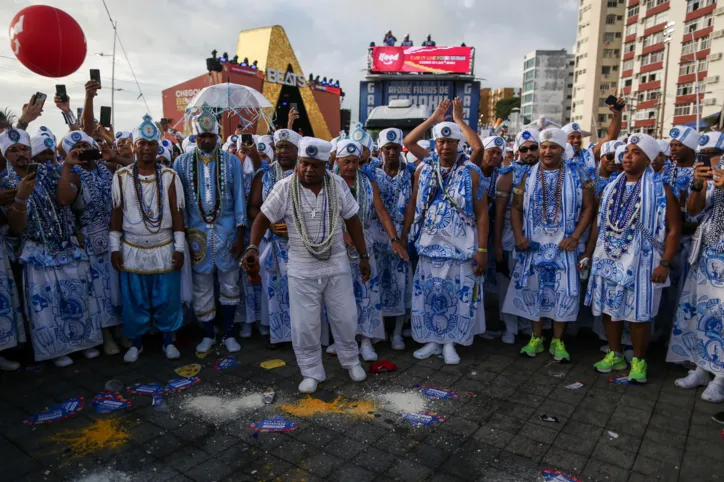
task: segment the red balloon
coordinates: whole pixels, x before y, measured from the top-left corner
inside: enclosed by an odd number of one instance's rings
[[[62,77],[72,74],[82,65],[86,56],[87,49],[85,36],[79,24],[65,12],[56,8],[44,5],[26,7],[15,15],[10,24],[10,40],[11,48],[20,62],[33,72],[48,77]]]

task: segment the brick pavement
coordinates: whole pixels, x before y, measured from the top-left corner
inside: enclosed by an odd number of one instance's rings
[[[221,351],[199,361],[193,354],[193,342],[181,348],[182,359],[170,363],[149,343],[138,364],[125,365],[119,356],[86,361],[75,355],[76,365],[62,370],[46,364],[39,373],[4,373],[0,374],[0,480],[43,481],[76,480],[101,474],[96,480],[212,481],[295,480],[315,481],[420,480],[442,481],[475,480],[503,482],[539,480],[542,467],[555,468],[586,481],[703,481],[724,479],[724,443],[721,426],[711,421],[710,415],[724,408],[700,400],[701,390],[683,391],[675,388],[672,381],[686,372],[683,368],[663,363],[663,347],[652,348],[647,386],[615,386],[592,370],[591,364],[600,358],[597,341],[583,335],[567,341],[574,363],[553,365],[547,352],[532,360],[518,356],[518,347],[477,338],[474,346],[460,349],[462,364],[448,367],[438,357],[419,362],[412,357],[413,341],[405,352],[392,352],[386,343],[378,345],[379,357],[397,363],[398,372],[373,376],[362,384],[353,384],[334,358],[325,357],[328,378],[315,396],[328,401],[340,394],[353,398],[369,398],[370,394],[422,384],[437,386],[461,393],[460,399],[433,402],[431,409],[448,419],[434,427],[415,428],[402,422],[398,416],[380,409],[369,421],[337,415],[308,419],[291,417],[301,428],[290,433],[254,435],[248,424],[273,412],[278,403],[223,425],[210,424],[181,412],[178,405],[187,393],[275,387],[279,401],[298,399],[296,388],[300,378],[290,345],[271,352],[259,337],[243,341],[239,366],[220,373],[212,368]],[[113,377],[127,384],[138,382],[166,382],[176,376],[172,369],[190,363],[202,363],[201,384],[184,393],[168,394],[169,413],[153,412],[150,398],[127,395],[137,405],[114,415],[99,415],[88,405],[74,418],[45,426],[24,426],[21,421],[45,407],[74,396],[84,396],[88,402]],[[98,418],[119,417],[129,428],[131,440],[117,449],[100,452],[79,460],[48,438],[61,431],[84,428]],[[259,362],[274,358],[284,359],[288,366],[270,371],[259,368]],[[544,423],[537,419],[542,414],[557,416],[559,423]],[[563,387],[578,380],[586,385],[575,392]]]

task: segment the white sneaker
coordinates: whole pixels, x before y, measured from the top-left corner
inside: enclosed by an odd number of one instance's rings
[[[700,386],[705,386],[709,384],[711,377],[707,371],[700,368],[689,371],[687,377],[680,378],[675,381],[675,386],[684,389],[692,389],[696,388]]]
[[[129,363],[133,363],[137,361],[139,357],[143,350],[143,348],[139,349],[135,347],[131,347],[126,353],[124,356],[124,362]]]
[[[327,347],[326,352],[329,355],[336,355],[337,353],[336,345],[333,343]]]
[[[318,384],[318,380],[311,378],[304,378],[304,380],[299,384],[298,388],[299,392],[308,394],[316,391]]]
[[[120,349],[116,343],[113,337],[110,329],[102,329],[103,337],[103,350],[105,354],[109,356],[116,355],[120,353]]]
[[[178,349],[172,344],[167,345],[164,350],[166,355],[167,359],[172,360],[179,359],[180,357],[180,353]]]
[[[5,371],[13,371],[19,369],[21,365],[19,362],[12,361],[0,356],[0,370]]]
[[[443,348],[443,354],[444,360],[447,365],[455,365],[459,364],[461,360],[454,347],[454,343],[446,343]]]
[[[89,348],[85,350],[83,350],[83,354],[86,359],[92,359],[96,358],[100,356],[100,352],[95,348]]]
[[[363,360],[369,362],[373,362],[378,360],[378,356],[373,347],[369,338],[363,338],[360,345],[360,353],[362,356]]]
[[[66,356],[63,356],[53,359],[53,362],[55,366],[61,368],[69,366],[73,364],[73,360],[70,357]]]
[[[241,338],[250,338],[252,335],[252,324],[250,323],[243,323],[241,328],[241,332],[240,334]]]
[[[196,350],[198,352],[202,353],[206,353],[210,351],[212,347],[215,343],[215,339],[213,338],[203,338],[201,342],[197,345]]]
[[[391,345],[392,349],[398,351],[402,351],[405,349],[405,345],[404,340],[402,336],[393,336],[391,340]]]
[[[431,356],[438,355],[442,354],[442,347],[437,343],[433,342],[429,342],[421,348],[417,350],[413,353],[414,358],[421,360],[429,358]]]
[[[506,344],[515,344],[515,334],[507,332],[505,332],[502,336],[502,342]]]
[[[270,332],[269,326],[263,324],[259,322],[258,321],[257,326],[259,333],[263,336],[267,336],[271,333]]]
[[[233,353],[237,352],[241,350],[241,348],[240,344],[236,341],[234,337],[228,337],[223,340],[223,343],[228,352]]]
[[[714,378],[708,385],[702,394],[702,400],[709,402],[716,403],[720,403],[724,401],[724,379]]]
[[[364,369],[359,365],[357,365],[352,368],[348,370],[351,379],[355,382],[360,382],[366,380],[366,373]]]

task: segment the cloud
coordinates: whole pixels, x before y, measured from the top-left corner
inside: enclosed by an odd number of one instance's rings
[[[233,53],[240,30],[276,25],[284,27],[306,76],[312,73],[339,79],[346,96],[342,107],[353,108],[353,119],[357,117],[359,81],[363,80],[367,47],[372,40],[380,44],[385,31],[390,29],[401,39],[408,31],[417,45],[430,33],[439,44],[458,45],[463,42],[476,48],[476,77],[486,78],[481,85],[495,88],[521,86],[523,56],[532,50],[569,48],[575,41],[577,0],[517,0],[513,3],[491,0],[369,0],[365,3],[348,0],[269,0],[262,2],[247,0],[212,0],[201,3],[195,0],[106,0],[113,18],[118,21],[118,31],[153,117],[161,118],[161,90],[205,73],[205,60],[213,49]],[[0,107],[9,107],[17,112],[35,91],[45,92],[52,98],[56,84],[66,84],[73,108],[82,106],[84,87],[90,68],[100,68],[104,87],[95,100],[96,111],[103,105],[110,105],[111,58],[94,54],[110,54],[113,47],[113,32],[101,1],[53,0],[53,6],[65,10],[78,21],[86,34],[88,53],[85,63],[75,74],[63,79],[50,79],[33,74],[12,57],[7,29],[0,29],[0,57],[0,65],[4,87],[0,92]],[[119,48],[116,61],[116,85],[115,106],[116,129],[128,130],[140,121],[146,109],[127,63]],[[43,117],[35,122],[48,126],[61,136],[65,129],[60,113],[48,101]],[[8,22],[20,8],[42,1],[1,2],[0,17]]]

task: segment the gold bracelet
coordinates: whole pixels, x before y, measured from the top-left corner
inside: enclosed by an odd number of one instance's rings
[[[482,253],[486,253],[488,252],[487,248],[479,248],[478,247],[477,252]]]

